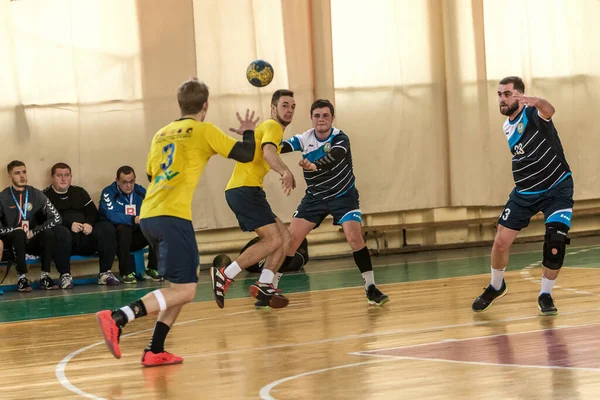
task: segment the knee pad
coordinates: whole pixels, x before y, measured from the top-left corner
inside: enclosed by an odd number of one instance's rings
[[[570,244],[570,240],[567,235],[569,227],[561,223],[551,223],[546,225],[546,229],[543,252],[543,265],[548,268],[554,270],[559,270],[563,265],[566,252],[566,245]],[[556,254],[552,254],[555,250]]]

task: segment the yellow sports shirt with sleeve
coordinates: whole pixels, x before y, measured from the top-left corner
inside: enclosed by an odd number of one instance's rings
[[[269,172],[270,167],[264,159],[263,155],[262,146],[267,143],[271,143],[276,146],[278,155],[280,153],[282,138],[283,140],[283,128],[276,120],[270,119],[258,125],[254,133],[256,146],[255,154],[253,161],[246,163],[236,162],[232,175],[225,190],[241,187],[263,187],[263,182],[265,175]]]
[[[173,216],[192,221],[192,201],[196,186],[208,161],[213,155],[218,154],[227,158],[237,141],[223,133],[220,129],[210,123],[197,121],[191,118],[184,118],[173,122],[158,131],[153,139],[148,157],[146,172],[151,177],[146,196],[142,204],[140,216],[141,219],[159,216]]]

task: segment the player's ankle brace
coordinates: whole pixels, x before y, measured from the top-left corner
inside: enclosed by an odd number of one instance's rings
[[[358,251],[353,252],[354,260],[360,271],[362,273],[373,270],[372,266],[371,259],[368,248],[366,246]]]

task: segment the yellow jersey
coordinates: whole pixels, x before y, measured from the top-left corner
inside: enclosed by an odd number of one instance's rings
[[[254,159],[250,162],[246,163],[236,162],[232,175],[225,190],[241,187],[263,187],[263,182],[265,175],[269,172],[270,167],[264,159],[263,155],[262,146],[267,143],[273,143],[277,148],[277,153],[280,153],[284,130],[282,126],[275,120],[270,119],[263,122],[256,127],[254,135],[256,145]]]
[[[173,216],[192,221],[192,202],[195,189],[207,163],[213,155],[218,154],[227,158],[237,141],[223,133],[220,129],[210,123],[197,121],[191,118],[177,120],[164,127],[157,132],[153,139],[148,157],[146,170],[151,179],[146,196],[142,204],[140,215],[141,219],[159,216]]]

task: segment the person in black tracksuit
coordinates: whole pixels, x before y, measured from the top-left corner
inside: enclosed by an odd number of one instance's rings
[[[52,184],[42,191],[50,200],[57,209],[62,218],[62,225],[70,231],[71,255],[89,256],[98,253],[99,259],[99,271],[98,284],[115,286],[119,284],[119,280],[112,274],[111,270],[116,254],[117,249],[116,232],[114,227],[109,221],[99,221],[99,215],[98,210],[87,191],[81,187],[71,185],[72,173],[70,166],[64,163],[57,163],[51,168]]]
[[[12,184],[0,193],[0,238],[13,255],[18,275],[18,291],[32,291],[27,277],[26,254],[33,254],[41,257],[41,271],[40,287],[47,289],[58,289],[49,274],[52,259],[54,259],[57,269],[60,274],[60,286],[65,290],[73,287],[72,279],[70,273],[70,250],[67,239],[68,231],[61,224],[63,219],[45,195],[39,190],[27,185],[27,173],[25,163],[15,160],[8,164],[7,168]]]

